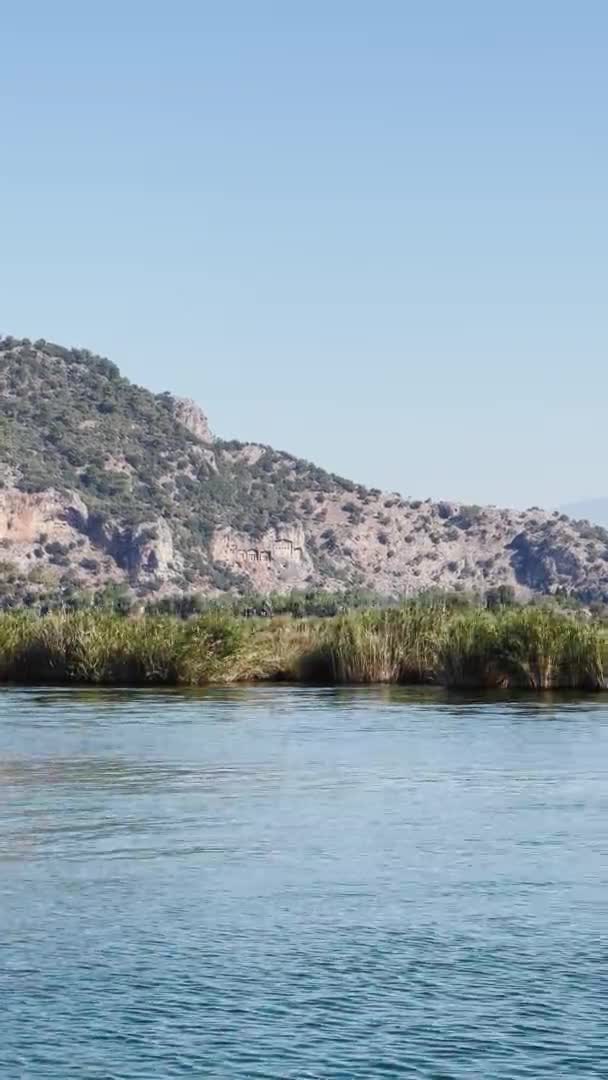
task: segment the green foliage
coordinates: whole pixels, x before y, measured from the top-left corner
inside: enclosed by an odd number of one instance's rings
[[[286,594],[279,593],[261,594],[243,590],[239,595],[227,594],[220,597],[206,597],[200,594],[175,594],[147,604],[146,611],[151,614],[169,614],[184,618],[203,612],[223,611],[235,616],[252,617],[290,616],[296,619],[309,617],[326,618],[350,611],[393,606],[399,601],[366,590],[351,588],[338,592],[331,592],[320,589],[296,590]]]
[[[504,607],[512,607],[515,603],[515,591],[512,586],[503,585],[490,589],[486,592],[486,607],[491,610]]]
[[[509,683],[533,689],[545,689],[553,687],[594,690],[602,688],[605,684],[606,658],[606,641],[598,628],[546,608],[516,611],[503,616],[499,623],[499,643],[501,662],[507,674]]]
[[[355,611],[328,619],[241,618],[219,608],[187,619],[158,615],[132,619],[101,611],[60,612],[40,617],[23,612],[0,615],[0,680],[27,683],[58,683],[198,685],[256,679],[291,678],[333,683],[432,682],[458,688],[512,687],[539,690],[559,687],[593,691],[605,687],[608,658],[606,635],[600,623],[591,624],[549,608],[503,609],[495,613],[474,608],[459,610],[440,601],[412,602],[395,609]]]
[[[437,644],[436,669],[440,683],[456,688],[495,688],[507,684],[506,675],[499,662],[498,633],[498,620],[488,613],[475,611],[458,615],[444,625],[438,633]]]
[[[325,626],[317,646],[311,653],[302,658],[300,669],[301,676],[309,680],[333,683],[403,682],[416,683],[431,680],[435,655],[435,612],[433,608],[412,604],[401,609],[390,611],[353,613],[339,617]]]
[[[441,682],[454,687],[480,687],[503,686],[531,689],[565,688],[595,690],[604,687],[607,668],[606,638],[598,624],[590,625],[554,610],[541,607],[506,611],[493,615],[477,611],[453,620],[447,625],[440,648],[438,670]]]
[[[91,513],[110,520],[118,515],[134,525],[161,517],[170,518],[176,541],[189,566],[202,554],[203,571],[207,571],[209,541],[214,528],[228,526],[256,537],[273,527],[279,528],[299,520],[301,493],[313,493],[322,500],[327,493],[354,490],[354,485],[311,464],[265,446],[255,465],[238,458],[240,443],[216,441],[213,446],[214,460],[210,461],[195,436],[177,421],[170,394],[156,395],[127,381],[110,361],[80,349],[67,349],[52,343],[0,338],[0,395],[3,415],[0,424],[0,462],[16,474],[19,488],[30,493],[52,488],[78,491]],[[220,588],[235,585],[228,570]],[[53,553],[60,561],[67,553],[58,551]]]
[[[549,608],[500,610],[495,614],[475,608],[461,611],[450,605],[428,601],[411,603],[394,611],[352,613],[324,624],[316,648],[302,658],[299,668],[301,677],[332,683],[391,682],[438,682],[449,687],[482,689],[504,687],[541,690],[553,688],[596,690],[605,687],[608,667],[608,643],[599,624],[592,625]]]

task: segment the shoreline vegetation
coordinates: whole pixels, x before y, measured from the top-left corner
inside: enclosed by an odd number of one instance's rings
[[[258,681],[288,681],[330,685],[385,683],[442,686],[449,689],[505,689],[598,691],[608,688],[608,634],[600,621],[544,607],[457,610],[447,604],[412,601],[394,609],[356,611],[327,618],[261,617],[245,618],[222,612],[211,612],[184,620],[171,615],[145,615],[136,619],[108,613],[90,612],[51,613],[41,617],[23,611],[0,614],[0,679],[1,683],[120,686],[196,686]]]

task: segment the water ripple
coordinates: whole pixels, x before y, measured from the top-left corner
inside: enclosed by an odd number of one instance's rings
[[[200,692],[0,690],[0,1076],[38,1079],[207,1077],[301,1080],[395,1077],[497,1080],[516,1078],[598,1078],[606,1075],[608,978],[607,913],[608,708],[603,698],[456,696],[430,690],[266,687],[225,688]]]

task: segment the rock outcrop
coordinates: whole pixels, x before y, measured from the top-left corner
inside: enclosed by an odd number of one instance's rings
[[[108,521],[92,513],[89,518],[85,530],[90,541],[98,550],[111,558],[118,568],[126,574],[130,581],[137,581],[144,577],[152,577],[162,582],[170,581],[183,566],[183,557],[175,552],[172,533],[168,523],[160,518],[133,526],[125,526],[116,521]]]
[[[6,488],[0,491],[0,542],[4,548],[23,546],[27,547],[39,541],[41,534],[55,539],[68,535],[74,529],[80,529],[88,520],[88,510],[82,498],[75,492],[60,493],[52,489],[37,493],[26,493],[14,488]]]
[[[303,585],[314,572],[314,564],[306,546],[306,535],[302,526],[285,526],[267,530],[257,538],[225,528],[217,530],[212,539],[211,550],[214,559],[227,565],[230,569],[247,577],[255,588],[262,591],[285,587],[295,588]]]
[[[210,443],[214,440],[206,416],[198,404],[190,398],[172,397],[174,415],[176,420],[202,442]]]

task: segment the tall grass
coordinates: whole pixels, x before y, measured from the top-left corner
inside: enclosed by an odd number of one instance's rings
[[[435,609],[412,604],[402,609],[353,613],[328,620],[321,628],[316,648],[302,657],[299,667],[300,678],[332,683],[371,683],[376,682],[419,683],[431,680],[436,664],[436,658],[441,622]]]
[[[175,685],[181,683],[195,685],[217,681],[232,681],[240,677],[245,654],[245,641],[250,633],[242,623],[227,616],[210,615],[188,622],[166,617],[146,617],[139,620],[128,620],[117,615],[78,614],[51,615],[41,618],[0,616],[0,680],[21,682]]]
[[[449,687],[506,687],[538,690],[564,688],[594,690],[604,688],[608,671],[608,655],[605,636],[600,627],[548,609],[530,608],[507,611],[493,615],[483,612],[473,612],[455,618],[447,624],[441,648],[437,680]]]
[[[87,613],[49,615],[41,618],[21,613],[0,615],[0,680],[22,683],[78,683],[128,685],[199,685],[261,679],[305,680],[326,683],[436,683],[455,688],[509,687],[534,689],[565,688],[596,690],[605,687],[608,670],[608,646],[601,626],[547,609],[515,609],[496,614],[480,611],[456,613],[445,606],[411,603],[398,609],[363,611],[328,619],[241,619],[224,613],[207,614],[188,621],[166,616],[149,616],[133,620],[111,615]]]
[[[606,639],[598,627],[546,610],[522,609],[504,614],[498,621],[500,659],[510,685],[536,689],[567,688],[596,690],[604,687],[607,662]]]
[[[435,679],[443,685],[455,688],[489,689],[508,685],[508,679],[501,659],[499,617],[486,612],[474,612],[458,615],[445,621],[440,636],[435,673]]]

